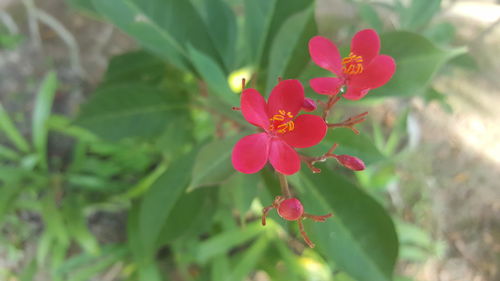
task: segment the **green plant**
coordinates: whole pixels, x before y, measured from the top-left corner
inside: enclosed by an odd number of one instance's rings
[[[357,135],[347,128],[334,128],[319,145],[301,150],[307,156],[322,155],[338,144],[335,156],[344,165],[361,169],[359,162],[339,157],[347,154],[362,158],[368,170],[355,177],[332,163],[319,163],[322,173],[314,174],[305,170],[288,177],[294,192],[310,213],[333,213],[334,217],[325,223],[303,222],[316,246],[315,252],[304,247],[297,236],[297,227],[270,213],[266,228],[260,225],[261,209],[280,193],[278,179],[267,167],[257,174],[243,175],[235,171],[231,164],[231,147],[252,128],[233,107],[239,105],[239,90],[233,92],[231,85],[242,81],[227,81],[243,69],[249,86],[270,92],[278,78],[298,78],[305,86],[310,78],[331,75],[309,63],[307,42],[318,33],[314,16],[315,2],[307,0],[254,0],[234,1],[212,0],[72,0],[73,4],[102,19],[112,23],[135,39],[144,48],[112,58],[103,80],[81,107],[75,118],[50,114],[57,87],[55,73],[48,74],[40,86],[33,117],[32,140],[28,141],[15,127],[4,109],[0,106],[0,127],[9,141],[0,150],[0,194],[0,222],[17,234],[8,244],[11,252],[19,251],[20,241],[27,241],[31,233],[41,233],[33,261],[18,274],[27,280],[45,268],[53,280],[88,280],[113,268],[119,280],[207,280],[242,280],[258,271],[266,272],[273,280],[392,280],[399,247],[395,226],[388,212],[369,188],[384,187],[392,180],[402,130],[396,130],[386,141],[375,124],[373,136]],[[427,38],[416,32],[424,29],[435,13],[440,1],[435,1],[428,7],[415,0],[406,8],[398,0],[389,9],[402,16],[397,29],[382,33],[382,52],[396,58],[397,71],[390,83],[371,92],[367,99],[396,97],[405,99],[426,94],[433,79],[442,66],[463,50],[446,50],[436,44],[432,29],[426,29]],[[88,217],[101,211],[126,215],[126,240],[99,242],[88,226]],[[368,2],[355,2],[364,21],[381,32],[386,30],[379,16]],[[49,143],[65,138],[72,140],[67,157],[57,157]],[[43,224],[43,230],[30,230],[19,222],[23,213],[35,214],[37,223]],[[319,97],[306,86],[306,96],[329,104],[334,101]],[[334,111],[329,120],[342,117],[346,111]],[[425,9],[433,9],[423,17],[417,17]],[[427,241],[418,246],[432,247]],[[358,115],[358,121],[366,117],[365,113]]]

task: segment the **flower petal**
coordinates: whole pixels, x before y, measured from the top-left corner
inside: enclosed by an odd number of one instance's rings
[[[319,78],[314,78],[309,81],[310,85],[313,90],[319,94],[328,95],[335,95],[339,93],[340,88],[343,84],[343,80],[338,78],[332,77],[323,77]]]
[[[304,148],[312,146],[317,144],[323,139],[326,134],[327,130],[327,126],[325,122],[321,117],[314,115],[307,114],[303,114],[294,119],[294,130],[293,130],[282,135],[282,139],[286,142],[293,147],[300,148]]]
[[[248,122],[256,126],[261,127],[265,129],[269,127],[269,119],[267,111],[267,105],[264,98],[262,96],[257,90],[249,88],[244,90],[241,95],[241,110],[244,117]]]
[[[371,89],[376,88],[382,86],[390,80],[395,71],[396,66],[393,58],[389,56],[385,55],[380,55],[375,57],[362,73],[358,75],[353,75],[350,79],[349,84],[357,88],[367,88]]]
[[[309,40],[309,49],[310,55],[312,59],[317,65],[334,73],[338,76],[342,75],[342,59],[338,50],[335,44],[328,39],[324,37],[320,36],[316,36]]]
[[[271,116],[276,113],[280,110],[284,110],[291,113],[295,117],[303,105],[304,99],[304,90],[302,85],[299,80],[291,79],[289,80],[284,80],[278,83],[273,89],[269,97],[268,102],[268,112]]]
[[[300,170],[300,159],[297,153],[294,149],[281,139],[276,138],[272,139],[269,154],[269,160],[273,167],[279,172],[286,175],[292,175]]]
[[[366,66],[370,63],[372,59],[378,55],[380,50],[380,40],[378,35],[375,30],[371,29],[366,29],[360,31],[355,34],[351,41],[351,52],[357,55],[362,56],[363,60],[363,64]]]
[[[342,97],[349,100],[358,100],[362,98],[366,95],[367,95],[370,89],[365,89],[349,86],[347,89],[347,91]]]
[[[259,133],[246,136],[239,140],[234,147],[232,153],[232,162],[233,166],[237,171],[248,174],[255,173],[259,171],[263,168],[266,163],[268,159],[270,146],[270,139],[267,133]]]

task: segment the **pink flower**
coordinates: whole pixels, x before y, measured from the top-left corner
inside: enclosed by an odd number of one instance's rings
[[[255,173],[262,169],[268,160],[278,172],[288,175],[296,173],[300,168],[300,158],[294,148],[305,148],[318,144],[325,136],[327,127],[323,119],[317,115],[304,114],[297,116],[304,103],[304,90],[299,80],[284,80],[273,88],[267,103],[258,91],[250,88],[243,91],[241,95],[241,110],[244,117],[249,123],[262,129],[263,132],[244,137],[237,142],[232,151],[232,162],[235,169],[246,174]]]
[[[313,37],[309,42],[309,49],[312,60],[319,66],[330,71],[336,75],[336,77],[331,77],[315,78],[310,80],[310,84],[313,90],[320,94],[329,95],[336,95],[343,85],[347,86],[347,90],[343,97],[352,100],[357,100],[363,97],[372,89],[380,87],[389,81],[395,71],[395,62],[392,57],[385,55],[379,55],[380,45],[380,40],[378,35],[373,29],[366,29],[356,33],[351,42],[351,47],[350,54],[346,57],[342,59],[338,50],[335,44],[325,37],[317,36]]]

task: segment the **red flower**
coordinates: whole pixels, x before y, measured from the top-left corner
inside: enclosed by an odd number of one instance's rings
[[[249,135],[239,140],[234,147],[232,153],[232,162],[235,169],[246,174],[255,173],[262,169],[268,160],[278,172],[288,175],[296,173],[300,168],[300,159],[294,148],[305,148],[318,144],[325,136],[327,127],[323,119],[315,115],[305,114],[295,117],[304,104],[304,90],[299,80],[284,80],[273,88],[267,103],[256,89],[245,89],[241,95],[241,110],[244,117],[251,124],[260,128],[265,132]]]
[[[379,55],[380,45],[380,40],[378,35],[373,29],[366,29],[356,33],[351,42],[351,50],[349,56],[342,59],[336,45],[326,38],[319,36],[313,37],[309,42],[309,49],[312,60],[319,66],[334,73],[336,77],[315,78],[310,80],[310,84],[313,90],[320,94],[331,95],[336,95],[342,86],[347,85],[347,91],[342,97],[352,100],[357,100],[365,96],[370,89],[378,88],[388,82],[392,76],[395,70],[395,62],[392,57],[385,55]]]

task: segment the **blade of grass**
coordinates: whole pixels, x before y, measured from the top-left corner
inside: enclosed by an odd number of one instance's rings
[[[20,157],[18,153],[2,145],[0,145],[0,159],[3,159],[15,161],[20,159]]]
[[[235,265],[231,274],[226,279],[227,281],[240,280],[244,280],[247,275],[254,269],[260,259],[267,249],[268,242],[269,242],[268,238],[263,234],[257,241],[250,246],[248,250],[244,253],[239,262]]]
[[[48,132],[46,124],[50,114],[53,101],[57,86],[56,72],[52,71],[45,75],[37,94],[33,115],[32,126],[33,143],[39,158],[39,162],[42,168],[46,170],[48,166],[47,163],[47,148]]]
[[[27,142],[16,128],[0,102],[0,129],[4,131],[6,135],[12,142],[16,147],[18,149],[23,152],[29,152],[29,146],[28,142]]]

